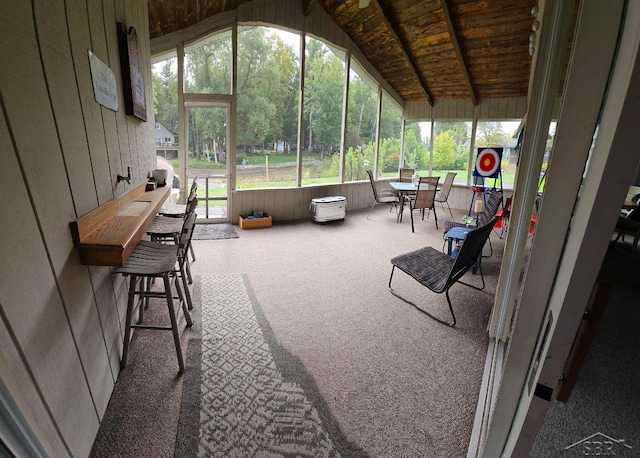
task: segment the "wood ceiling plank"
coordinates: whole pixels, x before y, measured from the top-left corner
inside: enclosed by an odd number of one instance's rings
[[[398,42],[414,72],[417,76],[421,86],[426,94],[428,103],[432,105],[433,98],[429,90],[427,81],[425,81],[419,68],[415,63],[413,57],[408,48],[407,43],[393,15],[393,11],[389,7],[384,0],[371,0],[371,4],[379,11],[382,16],[383,21],[387,26],[394,37]]]
[[[455,53],[457,58],[461,73],[464,79],[469,92],[470,97],[474,106],[478,104],[475,90],[469,74],[467,61],[462,49],[461,49],[457,31],[450,11],[447,4],[447,0],[441,0],[442,9],[444,10],[445,19],[449,32]]]

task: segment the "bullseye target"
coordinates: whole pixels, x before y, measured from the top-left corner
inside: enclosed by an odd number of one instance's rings
[[[478,176],[488,178],[495,178],[499,176],[502,152],[502,148],[479,148],[475,165],[474,176]]]

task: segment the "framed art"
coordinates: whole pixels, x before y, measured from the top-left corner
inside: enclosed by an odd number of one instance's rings
[[[123,23],[117,23],[118,37],[123,84],[125,113],[143,121],[147,121],[146,93],[144,76],[145,74],[143,60],[140,52],[136,30],[133,26],[127,30]]]

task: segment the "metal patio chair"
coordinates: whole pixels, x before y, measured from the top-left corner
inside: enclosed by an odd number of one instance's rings
[[[459,283],[478,290],[484,289],[485,283],[481,265],[482,250],[498,217],[494,217],[485,224],[470,231],[466,236],[456,257],[454,258],[432,247],[427,247],[395,257],[391,259],[392,269],[389,281],[389,291],[395,296],[414,307],[434,320],[452,327],[456,325],[456,319],[449,294],[449,290],[454,284]],[[446,321],[433,315],[392,289],[392,280],[396,267],[436,294],[445,293],[451,315],[452,321]],[[461,277],[477,263],[481,276],[482,286],[478,287],[461,281]]]
[[[367,215],[366,219],[368,219],[371,212],[376,204],[384,204],[388,203],[392,204],[390,210],[395,207],[397,212],[397,204],[400,202],[395,192],[390,188],[386,189],[386,188],[379,187],[379,182],[374,179],[373,174],[371,170],[367,170],[373,193],[374,197],[374,201]]]

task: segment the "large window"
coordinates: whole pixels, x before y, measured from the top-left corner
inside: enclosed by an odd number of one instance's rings
[[[433,152],[432,159],[432,176],[445,177],[448,172],[453,172],[457,173],[456,180],[468,176],[469,161],[471,150],[471,133],[472,121],[435,121],[434,126]]]
[[[305,71],[304,113],[303,120],[304,136],[302,156],[302,184],[334,183],[339,181],[339,175],[341,158],[340,149],[342,126],[343,99],[345,79],[345,53],[330,47],[316,39],[307,36],[306,42]]]
[[[170,160],[173,160],[174,169],[177,170],[178,144],[178,108],[177,59],[175,53],[163,56],[152,64],[152,79],[155,121],[156,154]]]
[[[517,167],[518,154],[516,150],[517,140],[517,130],[520,124],[520,120],[493,120],[491,121],[478,121],[476,131],[475,151],[473,159],[476,159],[478,148],[489,147],[499,147],[503,148],[501,167],[502,180],[502,184],[512,186],[514,182],[515,175]]]
[[[395,102],[392,101],[390,97],[385,94],[382,98],[379,147],[378,177],[393,177],[399,175],[399,170],[401,143],[402,119],[402,112]]]
[[[300,72],[299,55],[300,57],[299,35],[261,26],[238,27],[237,88],[237,143],[236,148],[237,188],[280,186],[292,186],[296,184],[297,157],[298,95]]]
[[[188,93],[213,94],[222,94],[227,95],[231,94],[232,78],[232,58],[231,31],[229,30],[211,35],[185,47],[185,77],[184,91]]]
[[[415,169],[420,176],[430,176],[430,171],[429,167],[430,159],[430,148],[431,122],[407,122],[405,128],[404,151],[404,158],[403,167]]]
[[[349,87],[345,162],[344,181],[353,181],[367,179],[366,170],[373,170],[375,157],[375,147],[378,104],[378,89],[372,78],[367,75],[355,59],[352,59],[349,77]]]

